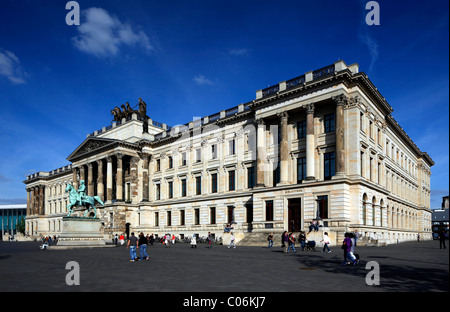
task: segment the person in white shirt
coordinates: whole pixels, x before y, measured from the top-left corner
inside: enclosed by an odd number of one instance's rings
[[[232,232],[231,235],[231,240],[229,245],[228,248],[231,248],[232,245],[234,249],[235,247],[236,249],[235,242],[235,238]]]
[[[328,248],[328,244],[330,244],[330,240],[328,236],[328,234],[326,231],[323,236],[323,240],[322,241],[320,241],[324,243],[322,252],[324,252],[326,248],[327,249],[329,254],[331,251],[329,247]]]

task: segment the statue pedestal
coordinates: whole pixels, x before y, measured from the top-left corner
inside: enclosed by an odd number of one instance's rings
[[[57,245],[51,247],[51,249],[64,249],[71,248],[94,247],[105,247],[106,245],[100,230],[101,223],[99,218],[70,217],[64,217],[62,221],[62,232],[59,237]]]

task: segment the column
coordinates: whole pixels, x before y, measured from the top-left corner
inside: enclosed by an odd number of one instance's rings
[[[85,179],[85,169],[84,165],[82,165],[79,167],[80,171],[80,182],[82,181],[86,182]]]
[[[88,177],[87,194],[89,196],[94,196],[94,189],[93,172],[93,163],[88,163]]]
[[[314,169],[315,166],[314,151],[315,146],[314,141],[315,141],[314,134],[314,104],[312,103],[306,106],[306,123],[307,121],[306,130],[306,181],[313,181],[316,179]]]
[[[78,168],[74,168],[72,169],[73,175],[73,187],[76,189],[78,189]]]
[[[99,159],[101,160],[97,160],[98,167],[97,180],[97,197],[98,195],[103,202],[104,200],[104,192],[103,173],[103,160]]]
[[[39,187],[39,210],[38,214],[41,215],[45,214],[44,213],[44,203],[45,205],[44,196],[44,187],[45,186],[41,185]]]
[[[281,128],[280,157],[280,181],[277,185],[285,185],[289,184],[288,175],[288,167],[289,157],[287,131],[287,127],[288,115],[286,111],[278,114],[281,120]]]
[[[27,215],[31,215],[31,190],[27,188],[26,190],[27,192]]]
[[[109,156],[107,158],[107,197],[106,202],[110,204],[112,203],[113,191],[113,182],[112,178],[113,174],[112,169],[112,158],[113,157]]]
[[[142,201],[145,202],[149,201],[149,159],[150,159],[149,155],[145,154],[144,153],[141,157],[143,161],[143,181],[142,186],[143,184],[142,195]]]
[[[123,201],[123,167],[122,163],[123,154],[120,153],[116,155],[117,157],[117,163],[116,182],[116,200],[119,201]]]
[[[264,120],[260,118],[256,120],[257,126],[257,160],[256,183],[256,187],[265,187],[265,160],[266,156],[265,141],[265,125]]]
[[[336,149],[335,153],[336,155],[335,162],[336,176],[340,176],[345,175],[345,156],[344,133],[345,129],[344,116],[344,112],[343,107],[347,100],[346,96],[343,94],[338,95],[332,98],[336,105],[336,127],[335,131],[336,135]]]
[[[130,199],[132,203],[137,203],[138,201],[138,166],[139,158],[137,157],[132,157],[130,161],[130,177],[131,175],[130,182],[130,186],[131,190],[130,191],[131,197]]]

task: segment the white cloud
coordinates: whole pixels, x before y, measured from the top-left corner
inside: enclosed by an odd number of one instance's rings
[[[371,72],[374,67],[376,61],[378,60],[379,56],[379,46],[376,40],[371,36],[368,34],[367,30],[363,30],[359,32],[358,37],[359,35],[359,40],[365,45],[366,45],[369,51],[371,62],[369,68],[369,73]],[[363,26],[366,27],[368,26]]]
[[[211,80],[202,75],[197,75],[193,80],[199,85],[211,85],[214,83]]]
[[[22,84],[26,82],[24,78],[28,75],[24,72],[22,68],[19,60],[15,54],[9,51],[0,49],[0,76],[3,76],[9,79],[13,83],[18,84]]]
[[[142,31],[134,31],[130,25],[122,22],[117,18],[113,16],[103,9],[93,7],[82,12],[86,21],[81,21],[81,25],[77,27],[79,35],[72,39],[75,47],[84,52],[98,57],[109,56],[115,56],[119,52],[119,48],[124,45],[131,46],[140,46],[148,51],[153,49],[146,34]]]

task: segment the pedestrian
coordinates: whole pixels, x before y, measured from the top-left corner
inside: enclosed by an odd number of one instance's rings
[[[283,252],[286,253],[288,249],[289,243],[289,236],[286,230],[283,234],[283,242],[282,246],[283,248]]]
[[[172,238],[172,243],[174,246],[175,242],[175,236],[173,233]]]
[[[114,240],[114,244],[117,246],[119,238],[118,237],[117,233],[116,233],[113,240]]]
[[[150,245],[153,245],[154,241],[154,237],[153,232],[150,236],[149,243],[150,241]]]
[[[130,258],[131,256],[130,262],[134,262],[137,259],[136,250],[138,243],[138,239],[134,236],[134,232],[132,232],[127,244],[127,248],[131,249],[130,250]]]
[[[344,260],[342,264],[343,265],[347,265],[347,261],[349,261],[353,263],[353,265],[356,265],[356,258],[353,257],[351,253],[352,242],[350,237],[350,233],[345,233],[345,238],[343,242],[342,248],[344,251]]]
[[[235,247],[236,249],[235,242],[235,238],[233,234],[234,233],[231,233],[231,237],[229,238],[231,238],[230,243],[228,247],[229,248],[231,248],[232,245],[234,249]]]
[[[300,235],[299,238],[302,250],[303,252],[306,244],[306,235],[304,231],[302,231],[301,233],[300,231]]]
[[[326,248],[327,249],[329,254],[331,251],[329,247],[328,248],[328,244],[330,244],[330,240],[328,236],[328,234],[326,231],[323,236],[323,238],[321,242],[323,242],[323,248],[322,252],[324,252]]]
[[[170,249],[169,240],[169,236],[167,233],[164,238],[164,243],[166,248],[169,247]]]
[[[196,248],[197,246],[195,233],[191,239],[190,244],[191,244],[191,248]]]
[[[358,230],[355,230],[354,235],[355,245],[354,243],[355,248],[357,245],[357,241],[359,237],[359,235]]]
[[[269,243],[268,244],[268,248],[272,248],[273,246],[273,233],[270,233],[267,239]]]
[[[125,241],[123,233],[122,233],[119,238],[120,245],[124,245]]]
[[[147,253],[147,247],[148,241],[146,237],[142,232],[140,234],[138,243],[140,251],[140,256],[141,260],[143,260],[145,255],[145,257],[147,261],[149,260],[149,256]]]
[[[208,248],[212,248],[212,236],[210,232],[208,232],[208,237],[207,235],[208,243]]]
[[[288,254],[291,248],[292,247],[293,252],[296,253],[295,244],[295,236],[292,232],[290,235],[289,233],[289,242],[288,240],[289,245],[287,251]]]
[[[440,249],[446,249],[445,241],[447,237],[445,230],[441,230],[441,232],[439,232]]]
[[[417,241],[420,242],[420,233],[418,233],[417,236]]]

